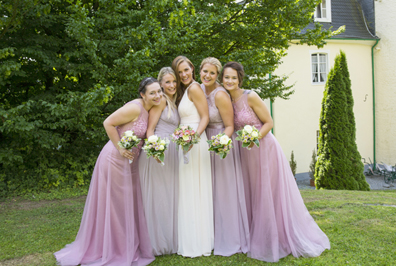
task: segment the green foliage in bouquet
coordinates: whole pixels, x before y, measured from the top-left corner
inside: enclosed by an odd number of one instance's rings
[[[316,188],[351,190],[369,190],[369,187],[363,176],[363,168],[359,169],[356,159],[360,161],[360,154],[358,157],[355,140],[355,128],[353,116],[353,100],[350,89],[349,73],[347,67],[345,55],[342,51],[335,59],[335,63],[328,76],[322,102],[322,108],[320,118],[320,130],[318,156],[315,169],[315,180]],[[351,166],[353,168],[356,173],[351,173]]]
[[[207,142],[209,145],[209,151],[212,151],[219,155],[221,159],[225,159],[228,154],[230,150],[233,146],[232,145],[232,140],[225,133],[221,133],[217,135],[212,137],[211,139],[207,140]]]

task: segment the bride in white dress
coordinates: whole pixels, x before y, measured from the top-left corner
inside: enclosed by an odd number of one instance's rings
[[[209,115],[207,101],[205,95],[197,82],[195,82],[194,67],[190,60],[183,56],[179,56],[172,61],[172,67],[177,77],[177,81],[178,97],[177,102],[181,125],[189,125],[200,135],[201,139],[199,143],[194,145],[188,153],[188,163],[184,160],[183,151],[179,147],[179,196],[178,219],[178,254],[187,257],[210,256],[214,243],[213,205],[212,194],[212,187],[210,157],[205,129],[209,122]]]

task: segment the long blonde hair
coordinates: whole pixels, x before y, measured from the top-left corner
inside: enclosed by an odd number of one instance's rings
[[[173,99],[172,99],[167,95],[166,94],[163,88],[161,87],[163,91],[163,94],[167,102],[168,108],[168,112],[167,117],[170,118],[171,114],[174,111],[172,110],[176,110],[176,106],[177,90],[176,92],[173,96]],[[172,69],[171,67],[163,67],[160,71],[157,78],[161,86],[161,84],[162,80],[165,75],[170,74],[177,80],[175,73]]]

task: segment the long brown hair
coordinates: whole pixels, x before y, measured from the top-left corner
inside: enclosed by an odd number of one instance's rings
[[[175,58],[172,63],[172,68],[176,75],[177,87],[177,94],[176,103],[178,106],[184,94],[185,89],[186,89],[185,85],[181,82],[180,76],[178,72],[179,65],[184,62],[187,62],[192,69],[192,77],[194,81],[195,79],[195,71],[194,73],[195,68],[191,61],[186,57],[184,56],[179,56]]]

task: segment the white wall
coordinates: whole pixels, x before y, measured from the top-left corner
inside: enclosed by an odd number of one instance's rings
[[[383,0],[381,1],[375,1],[376,31],[376,35],[382,39],[379,42],[374,51],[375,72],[376,106],[376,147],[377,161],[394,165],[396,161],[396,91],[396,17],[396,0]]]
[[[319,120],[324,89],[325,85],[311,85],[311,58],[310,50],[325,50],[329,52],[329,61],[330,69],[334,64],[334,59],[341,49],[346,53],[352,86],[352,90],[355,103],[354,108],[357,132],[356,133],[358,149],[362,157],[369,157],[373,159],[372,86],[371,47],[376,42],[370,41],[336,41],[330,40],[326,46],[321,49],[304,45],[292,45],[288,51],[288,55],[284,58],[283,63],[274,74],[281,75],[288,75],[289,77],[287,84],[295,84],[294,88],[295,92],[289,100],[277,99],[273,102],[274,135],[278,140],[282,147],[286,157],[290,159],[291,152],[293,149],[297,164],[297,173],[308,172],[312,154],[312,150],[316,148],[316,131],[319,130]]]

